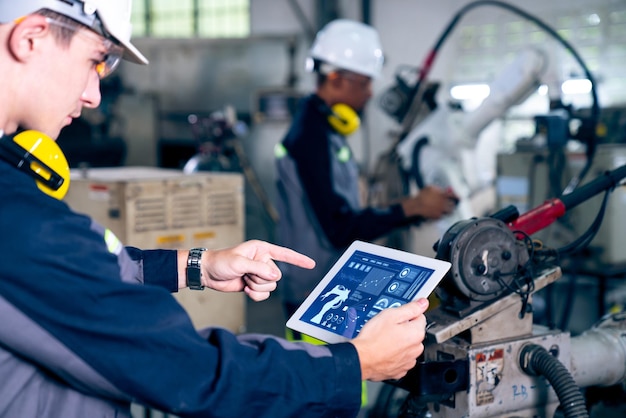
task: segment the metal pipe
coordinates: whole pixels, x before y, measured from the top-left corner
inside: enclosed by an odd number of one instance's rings
[[[296,0],[289,0],[289,4],[296,17],[300,23],[308,41],[312,41],[315,37],[316,31],[306,17],[306,16],[302,9]]]
[[[626,313],[612,315],[607,317],[594,327],[571,339],[571,367],[572,375],[578,386],[582,387],[597,386],[609,386],[626,382]]]
[[[372,25],[372,4],[371,0],[362,0],[361,4],[362,14],[362,22],[369,25]]]

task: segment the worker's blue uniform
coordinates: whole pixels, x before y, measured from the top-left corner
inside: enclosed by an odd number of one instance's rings
[[[357,352],[352,344],[313,346],[253,335],[237,336],[223,329],[210,329],[200,333],[195,330],[187,314],[169,292],[177,289],[176,252],[164,250],[145,251],[125,247],[109,232],[86,216],[74,213],[66,204],[42,193],[30,177],[0,159],[0,258],[0,377],[0,416],[27,418],[58,417],[129,417],[131,401],[183,417],[355,417],[360,406],[361,378]]]
[[[384,209],[366,208],[360,203],[359,182],[359,170],[345,137],[334,130],[328,121],[328,108],[319,96],[313,94],[302,99],[289,131],[276,149],[276,156],[279,220],[277,236],[280,244],[312,257],[316,262],[316,267],[310,271],[292,266],[285,266],[283,278],[280,283],[288,311],[301,303],[347,247],[355,240],[370,241],[379,238],[396,228],[416,221],[405,217],[400,204],[394,204]]]

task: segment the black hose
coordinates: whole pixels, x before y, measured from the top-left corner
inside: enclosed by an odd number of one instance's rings
[[[523,348],[520,357],[520,367],[528,374],[534,376],[543,376],[547,379],[554,389],[558,397],[562,409],[566,418],[589,418],[585,400],[580,390],[569,372],[562,363],[548,352],[544,347],[533,344],[529,344]]]
[[[422,172],[420,164],[420,154],[422,150],[425,146],[429,144],[429,141],[427,137],[421,137],[416,143],[413,149],[412,154],[411,174],[412,174],[417,186],[421,190],[426,186]]]
[[[569,194],[561,196],[560,199],[566,207],[567,211],[578,205],[586,201],[590,198],[601,192],[615,187],[620,184],[622,179],[626,178],[626,164],[621,166],[610,171],[604,172],[602,175],[580,187],[575,191]]]

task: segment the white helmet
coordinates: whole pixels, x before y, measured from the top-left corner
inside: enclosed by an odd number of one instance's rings
[[[6,23],[38,11],[42,9],[47,9],[68,17],[81,23],[101,34],[116,41],[124,47],[124,58],[139,64],[147,64],[148,61],[130,41],[132,29],[130,24],[131,10],[131,0],[0,0],[0,23]]]
[[[340,69],[347,70],[374,78],[379,77],[384,59],[378,32],[372,27],[360,22],[344,19],[339,19],[330,22],[318,32],[311,50],[307,66],[309,70],[313,70],[313,60],[320,62],[319,72],[326,73]]]

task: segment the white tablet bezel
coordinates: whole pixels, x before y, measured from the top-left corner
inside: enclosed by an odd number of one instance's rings
[[[377,256],[408,263],[416,266],[434,270],[433,272],[412,300],[429,296],[450,269],[451,264],[446,261],[407,252],[371,243],[360,241],[354,241],[316,286],[307,298],[287,321],[286,326],[291,329],[328,343],[344,342],[351,339],[300,320],[303,316],[337,274],[356,251],[360,251]]]

